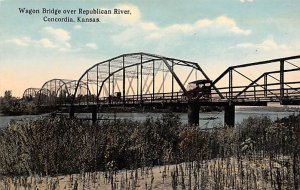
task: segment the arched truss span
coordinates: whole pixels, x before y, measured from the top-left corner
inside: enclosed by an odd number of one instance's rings
[[[182,94],[187,92],[186,86],[189,82],[200,79],[210,80],[205,73],[197,63],[146,53],[133,53],[131,54],[124,54],[96,64],[85,71],[78,81],[73,99],[73,104],[96,104],[111,103],[111,104],[120,102],[125,103],[140,102],[160,100],[161,102],[166,101],[176,101]],[[86,85],[85,91],[79,90],[82,84]],[[214,92],[219,93],[217,89],[213,85]]]
[[[51,79],[43,84],[41,88],[38,93],[38,105],[54,106],[70,104],[72,102],[72,98],[75,92],[75,89],[78,83],[77,80],[61,79]],[[85,87],[87,86],[80,83],[79,84],[79,91],[83,90],[83,88],[86,92]]]
[[[24,92],[22,98],[23,96],[23,100],[28,101],[35,101],[35,100],[40,89],[38,88],[27,88]]]

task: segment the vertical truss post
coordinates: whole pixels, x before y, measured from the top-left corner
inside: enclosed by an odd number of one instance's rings
[[[267,82],[268,84],[267,78],[267,74],[264,74],[264,96],[266,99],[267,95]]]
[[[136,93],[136,100],[138,103],[139,95],[139,69],[138,64],[136,70],[137,68],[137,80]]]
[[[143,96],[143,83],[142,85],[143,79],[143,75],[142,77],[143,73],[142,74],[143,70],[142,71],[143,68],[142,62],[143,63],[142,57],[143,58],[141,53],[140,64],[141,62],[140,69],[140,81],[141,79],[140,84],[140,102],[142,102]]]
[[[110,88],[111,84],[111,79],[110,78],[112,77],[109,77],[108,80],[109,85],[108,86],[108,95],[109,105],[111,102],[111,86]],[[108,76],[110,76],[111,72],[110,64],[110,60],[108,63]]]
[[[153,87],[152,92],[152,100],[154,100],[155,88],[155,62],[153,59],[153,72],[152,74],[153,80],[152,79],[153,83],[152,89]]]
[[[99,91],[98,89],[99,87],[98,83],[99,79],[99,68],[97,65],[97,94]],[[97,97],[96,103],[97,101],[97,106],[99,102],[98,100],[99,100],[98,96],[97,95],[96,99]],[[100,95],[99,94],[99,96],[100,96]],[[94,96],[94,98],[95,98],[95,97]]]
[[[123,87],[122,85],[123,89],[123,105],[125,105],[125,94],[126,96],[125,84],[126,80],[125,79],[125,56],[123,56]]]
[[[86,82],[87,88],[86,95],[87,105],[89,105],[89,101],[88,90],[88,81],[89,83],[88,75],[88,71],[87,74],[87,84]]]
[[[280,99],[282,100],[284,97],[284,60],[280,60]]]
[[[165,68],[163,64],[162,74],[163,72],[163,80],[162,84],[163,94],[163,101],[165,97]],[[170,67],[170,69],[171,69],[171,68]]]
[[[174,91],[174,78],[172,74],[172,93],[171,98],[173,101]],[[174,73],[174,60],[172,60],[172,70]]]
[[[56,89],[56,82],[57,84],[56,80],[55,82],[54,86],[55,84],[54,88],[55,90],[53,94],[55,95],[53,95],[54,99],[54,106],[56,106],[58,102],[57,99],[58,101]]]
[[[232,69],[230,69],[229,72],[229,98],[231,99],[233,97],[232,86]]]
[[[254,99],[256,102],[256,86],[254,86]]]
[[[115,83],[114,74],[111,76],[113,77],[112,80],[112,86],[113,84],[112,89],[112,93],[114,96],[115,90]]]

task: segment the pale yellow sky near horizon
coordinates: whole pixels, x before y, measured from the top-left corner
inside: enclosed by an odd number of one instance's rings
[[[3,96],[5,90],[12,90],[13,95],[21,97],[25,89],[31,87],[40,88],[46,81],[56,78],[77,80],[88,68],[97,63],[125,53],[146,52],[190,61],[197,62],[208,75],[213,80],[230,66],[288,56],[300,55],[300,13],[298,9],[300,1],[293,0],[286,2],[275,0],[258,1],[222,0],[192,0],[187,3],[182,0],[171,1],[167,0],[163,2],[157,1],[134,0],[122,1],[93,1],[69,0],[73,2],[38,1],[34,0],[25,1],[17,0],[1,0],[0,8],[0,96]],[[120,9],[129,10],[131,14],[127,15],[86,15],[78,14],[78,8],[89,10],[97,8],[106,9]],[[251,68],[242,72],[253,79],[264,71],[277,70],[278,66],[270,68],[259,69]],[[44,8],[48,9],[69,10],[77,10],[76,14],[62,14],[56,15],[49,13],[41,13]],[[54,18],[63,18],[68,17],[73,18],[75,22],[52,22],[44,21],[44,16]],[[77,17],[90,19],[99,18],[101,23],[85,23],[77,21]],[[20,13],[20,8],[40,10],[39,14]],[[247,84],[247,80],[236,78],[234,82]],[[294,64],[300,65],[299,61],[293,61]],[[297,75],[291,76],[297,81]],[[265,7],[270,8],[266,12]]]

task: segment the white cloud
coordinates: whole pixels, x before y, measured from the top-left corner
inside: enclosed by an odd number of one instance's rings
[[[78,29],[77,30],[82,28],[82,26],[80,25],[76,25],[75,24],[74,29]]]
[[[43,33],[43,37],[41,39],[35,40],[30,37],[26,36],[20,37],[16,37],[5,41],[6,43],[10,43],[16,45],[25,47],[29,46],[33,46],[46,48],[50,48],[54,49],[55,48],[61,51],[66,51],[71,50],[71,46],[70,41],[71,37],[68,31],[58,28],[46,27],[42,29]]]
[[[250,2],[250,3],[255,1],[253,0],[240,0],[240,2],[245,3]]]
[[[32,40],[28,37],[24,36],[26,37],[20,37],[14,38],[7,40],[6,41],[6,42],[16,44],[14,45],[22,46],[26,46],[30,45]]]
[[[222,29],[229,32],[242,35],[249,35],[251,32],[251,30],[242,29],[239,27],[237,25],[234,19],[231,18],[226,16],[220,16],[213,19],[200,19],[193,24],[190,24],[178,25],[175,29],[174,26],[169,29],[176,30],[183,30],[184,28],[184,32],[197,32],[207,28],[212,30],[210,31],[214,32],[212,31],[221,32],[215,29]]]
[[[53,42],[46,38],[42,38],[44,39],[40,39],[40,40],[36,42],[43,47],[48,48],[55,48],[56,47]]]
[[[92,49],[97,49],[97,47],[98,49],[97,44],[93,43],[88,43],[87,42],[86,47],[88,47]]]
[[[212,21],[213,23],[211,24],[216,25],[223,26],[229,30],[230,31],[237,34],[245,35],[249,35],[251,32],[251,30],[244,30],[238,27],[235,21],[233,21],[235,20],[226,16],[221,16],[219,17],[218,17]]]
[[[228,34],[243,35],[247,35],[251,34],[251,30],[247,29],[243,29],[239,27],[234,19],[227,16],[220,16],[213,19],[200,19],[193,23],[185,23],[179,24],[175,23],[175,24],[164,27],[159,27],[153,22],[146,22],[141,20],[134,25],[134,28],[128,27],[122,32],[118,34],[113,36],[112,39],[117,42],[121,41],[126,42],[133,40],[139,37],[149,41],[158,40],[166,38],[185,36],[189,36],[193,35],[197,33],[202,36],[211,35],[224,35]]]
[[[60,28],[45,27],[44,30],[48,33],[52,35],[56,40],[61,41],[69,41],[71,37],[68,31],[65,30]]]
[[[138,7],[133,5],[127,4],[119,4],[114,8],[125,10],[130,10],[130,14],[126,15],[122,15],[118,16],[120,17],[122,21],[129,22],[127,23],[133,24],[137,22],[141,19],[141,13]]]
[[[69,42],[71,38],[70,34],[69,32],[65,30],[60,28],[47,27],[43,28],[43,29],[48,37],[52,41],[52,45],[56,47],[60,50],[62,51],[66,51],[70,49],[71,48],[71,44]]]
[[[280,50],[287,50],[290,48],[285,44],[280,44],[275,41],[272,36],[270,36],[265,39],[265,40],[260,43],[254,44],[256,43],[244,43],[238,44],[234,47],[232,48],[241,48],[250,49],[263,50],[267,51]]]
[[[145,44],[154,44],[158,41],[163,42],[161,40],[170,42],[176,40],[188,37],[194,36],[198,38],[204,37],[213,37],[228,36],[228,34],[231,34],[239,36],[246,36],[251,34],[251,30],[240,27],[236,21],[232,18],[225,15],[223,15],[213,18],[201,18],[191,23],[176,23],[166,26],[162,27],[151,21],[147,21],[143,20],[141,12],[137,6],[128,4],[120,4],[114,7],[117,8],[127,9],[131,10],[131,15],[126,16],[122,15],[104,15],[103,19],[104,23],[108,23],[113,22],[116,26],[123,27],[121,32],[111,35],[112,41],[116,44],[121,44],[126,47],[135,48],[141,45],[141,41]]]
[[[130,12],[130,14],[114,14],[104,15],[104,18],[109,20],[106,21],[108,22],[110,22],[112,21],[118,24],[125,25],[133,25],[139,22],[140,22],[141,18],[141,12],[137,6],[130,4],[117,4],[114,8],[114,9],[129,10]]]

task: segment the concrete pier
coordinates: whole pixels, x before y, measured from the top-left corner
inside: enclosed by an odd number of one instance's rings
[[[230,102],[224,106],[224,122],[225,126],[230,127],[234,127],[235,123],[235,105],[230,103]]]
[[[74,106],[72,104],[69,108],[69,118],[74,118],[75,110]]]
[[[200,107],[199,103],[195,102],[189,102],[188,105],[188,123],[189,125],[193,125],[198,126],[199,124],[199,115]]]
[[[98,111],[97,106],[93,106],[91,107],[92,117],[92,123],[96,123],[97,119],[97,115]]]

